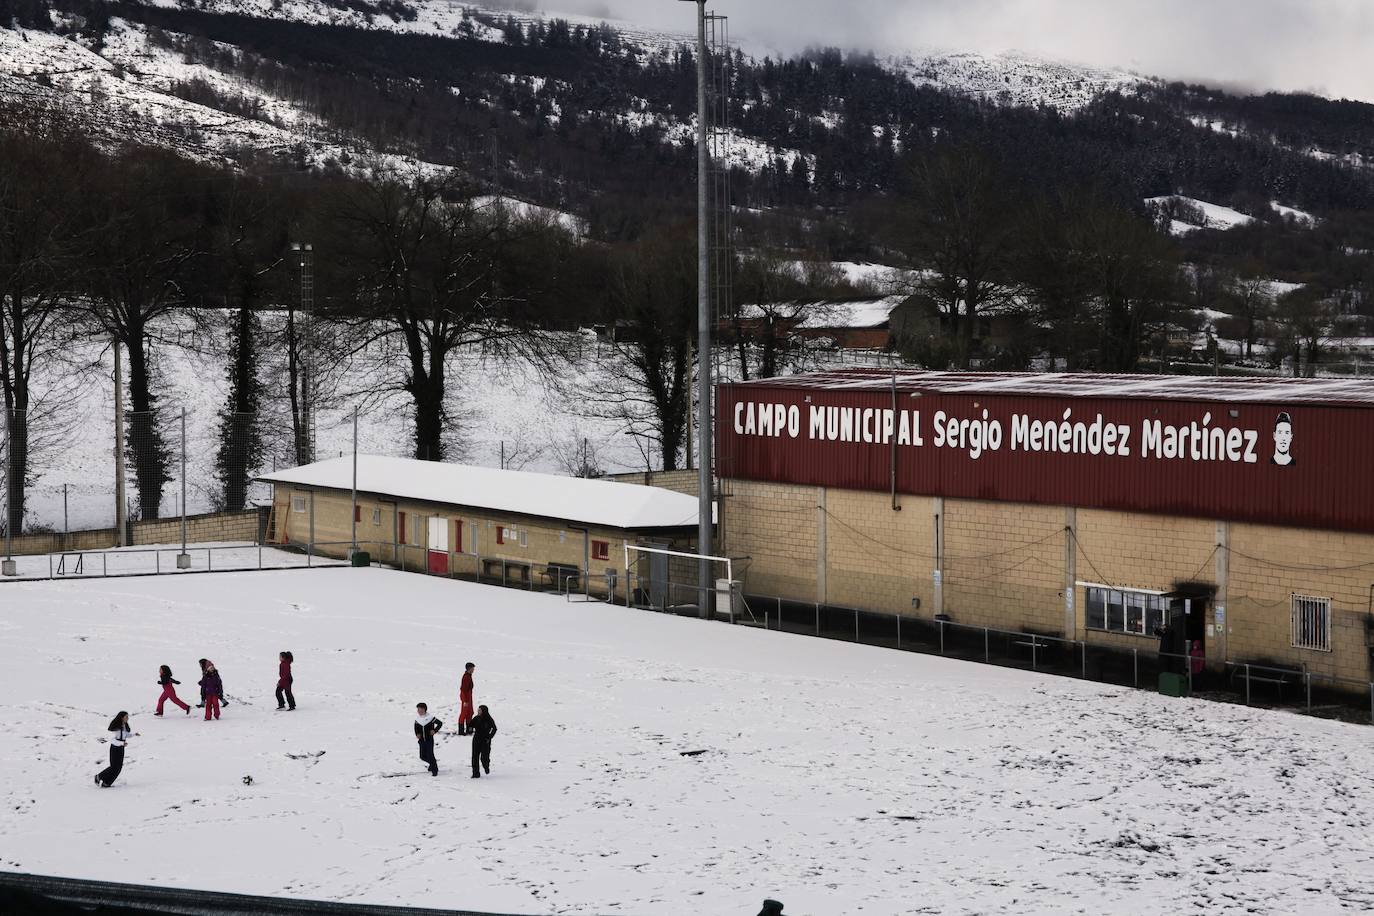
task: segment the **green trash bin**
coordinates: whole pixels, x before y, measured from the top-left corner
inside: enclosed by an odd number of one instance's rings
[[[1174,697],[1189,697],[1189,688],[1188,679],[1185,675],[1174,673],[1164,672],[1159,674],[1158,683],[1158,692],[1162,695]]]
[[[351,555],[351,565],[354,567],[366,567],[370,566],[370,554],[366,551],[354,551]]]

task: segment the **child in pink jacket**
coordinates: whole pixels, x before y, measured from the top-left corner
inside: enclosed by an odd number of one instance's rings
[[[165,703],[169,698],[176,705],[182,708],[185,713],[189,714],[190,706],[179,699],[174,686],[181,683],[174,679],[170,667],[166,665],[160,666],[159,683],[163,689],[157,703],[154,715],[162,717]]]

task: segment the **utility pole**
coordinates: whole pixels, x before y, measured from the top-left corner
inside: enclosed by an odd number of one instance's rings
[[[114,339],[115,423],[115,463],[116,471],[115,490],[116,512],[116,534],[115,543],[117,547],[126,547],[126,515],[124,437],[124,413],[122,383],[122,359],[119,339]]]

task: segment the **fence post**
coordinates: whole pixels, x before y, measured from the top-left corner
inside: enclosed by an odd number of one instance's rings
[[[1080,642],[1081,658],[1081,675],[1082,679],[1086,679],[1086,642]]]
[[[989,630],[985,625],[984,630],[985,656],[985,663],[990,663]]]
[[[108,576],[107,565],[107,554],[102,552],[102,576]]]
[[[815,623],[816,635],[819,636],[821,631],[820,624],[820,619],[819,604],[818,601],[815,605]]]
[[[1133,688],[1139,688],[1138,670],[1138,649],[1133,647]]]
[[[1032,665],[1033,671],[1038,670],[1038,656],[1037,658],[1038,639],[1033,635],[1031,640],[1032,652]]]
[[[945,646],[944,633],[945,632],[944,621],[940,619],[939,624],[940,654],[943,655]]]
[[[855,641],[856,643],[860,641],[859,632],[859,612],[856,607],[854,610],[855,636]]]
[[[262,540],[260,537],[257,547],[258,569],[261,570],[262,568],[263,553]]]
[[[314,543],[312,538],[307,545],[307,568],[311,567],[313,562],[313,549]]]
[[[154,551],[155,557],[155,573],[160,575],[160,551],[156,550]]]
[[[1193,668],[1191,656],[1184,656],[1183,662],[1187,676],[1188,691],[1190,698],[1193,692]]]
[[[778,630],[782,629],[781,599],[780,596],[776,596],[776,618],[779,624]]]
[[[1304,672],[1304,676],[1306,692],[1306,709],[1309,714],[1311,711],[1311,677],[1310,672]]]
[[[1370,691],[1370,701],[1371,725],[1374,726],[1374,682],[1369,683]]]
[[[1250,672],[1250,666],[1247,662],[1244,667],[1245,671],[1246,697],[1246,705],[1250,705],[1251,695]]]
[[[901,649],[901,613],[896,613],[897,644],[897,648]]]

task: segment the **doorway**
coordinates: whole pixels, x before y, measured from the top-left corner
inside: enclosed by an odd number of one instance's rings
[[[439,517],[429,517],[428,522],[427,551],[428,563],[428,573],[447,576],[449,572],[449,527],[447,519]]]

